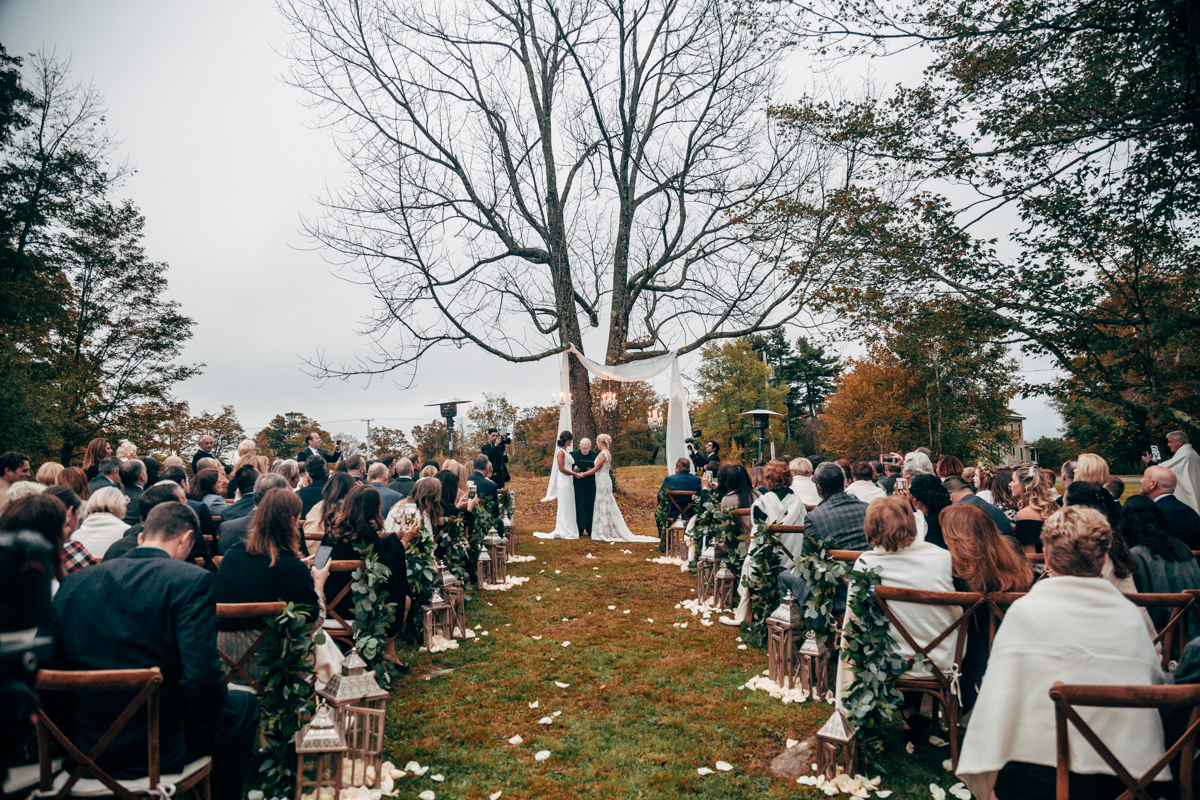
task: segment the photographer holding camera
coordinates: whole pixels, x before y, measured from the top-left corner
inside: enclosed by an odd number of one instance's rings
[[[688,437],[685,442],[692,461],[696,467],[697,475],[707,470],[715,475],[720,467],[719,444],[716,440],[710,439],[704,444],[704,454],[697,452],[694,441],[702,436],[702,429],[693,429],[692,437]]]
[[[489,428],[487,433],[488,442],[482,446],[481,451],[491,463],[492,467],[491,481],[496,484],[498,489],[502,490],[506,482],[511,479],[507,469],[508,454],[507,450],[511,442],[511,437],[508,433],[502,434],[495,428]]]

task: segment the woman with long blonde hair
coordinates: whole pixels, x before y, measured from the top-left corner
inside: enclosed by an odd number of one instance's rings
[[[1026,553],[1042,552],[1041,531],[1044,521],[1059,510],[1051,491],[1051,485],[1043,472],[1030,462],[1021,462],[1014,466],[1010,490],[1017,503],[1018,509],[1014,526],[1014,535]]]
[[[453,472],[458,479],[456,502],[461,502],[466,496],[468,492],[467,483],[469,474],[465,465],[454,459],[447,459],[442,465],[441,469],[447,471]]]

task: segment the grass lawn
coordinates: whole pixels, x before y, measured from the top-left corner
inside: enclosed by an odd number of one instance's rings
[[[674,566],[646,562],[658,554],[653,544],[607,545],[584,539],[574,542],[535,540],[531,531],[553,529],[554,503],[541,504],[546,477],[515,480],[522,555],[535,555],[538,561],[512,565],[511,574],[532,577],[528,583],[508,592],[473,591],[468,608],[468,626],[481,628],[457,650],[431,656],[409,649],[400,653],[413,669],[397,683],[388,709],[386,756],[401,768],[411,759],[432,767],[424,777],[397,780],[398,797],[411,798],[431,789],[438,799],[483,798],[501,790],[504,798],[668,798],[824,797],[823,793],[797,785],[794,778],[774,777],[767,767],[789,738],[805,740],[827,719],[833,707],[822,703],[785,705],[763,693],[737,689],[750,677],[767,669],[765,650],[737,650],[737,630],[718,624],[709,627],[674,605],[694,596],[694,579]],[[893,798],[929,798],[931,781],[946,789],[957,780],[940,766],[949,750],[926,745],[907,755],[897,727],[888,742],[882,788],[894,790]],[[654,535],[653,500],[664,473],[662,467],[632,467],[619,470],[620,504],[634,533]],[[701,777],[696,770],[720,760],[733,764],[733,771]],[[550,758],[538,764],[533,754],[549,749]],[[506,743],[515,734],[525,739],[519,747]],[[548,715],[554,722],[546,729],[538,723]],[[434,773],[446,776],[441,784],[429,780]]]

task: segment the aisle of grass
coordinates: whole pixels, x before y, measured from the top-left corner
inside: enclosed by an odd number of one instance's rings
[[[410,649],[401,654],[413,667],[393,692],[387,728],[387,754],[400,768],[411,759],[433,768],[423,778],[398,781],[399,798],[415,798],[421,791],[434,790],[438,799],[483,798],[502,790],[504,798],[720,798],[824,796],[769,773],[767,764],[784,749],[787,738],[805,739],[829,716],[830,706],[822,704],[785,705],[763,694],[737,689],[746,679],[767,667],[764,650],[737,650],[738,631],[718,624],[709,627],[674,605],[695,595],[693,578],[676,567],[646,562],[658,555],[652,544],[606,545],[588,540],[541,542],[528,534],[553,527],[554,504],[540,504],[545,478],[515,481],[523,553],[539,560],[513,566],[512,573],[532,580],[509,592],[474,592],[467,617],[477,636],[456,650],[431,656]],[[888,745],[893,754],[883,784],[898,798],[926,798],[932,779],[946,787],[955,781],[939,765],[949,753],[926,746],[908,757],[897,735]],[[646,467],[621,470],[622,505],[631,528],[639,534],[653,534],[652,505],[662,469]],[[733,771],[701,777],[696,770],[722,760],[734,765]],[[550,750],[550,758],[538,764],[533,757],[538,750]],[[433,773],[446,776],[441,785],[428,780]],[[507,743],[515,734],[525,739],[518,747]],[[547,729],[538,724],[545,716],[554,720]]]

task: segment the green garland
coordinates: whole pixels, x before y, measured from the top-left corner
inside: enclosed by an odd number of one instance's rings
[[[354,546],[365,565],[354,570],[352,574],[351,594],[354,610],[353,633],[355,646],[370,669],[375,670],[377,682],[386,689],[398,675],[393,664],[385,657],[385,641],[389,626],[395,621],[397,604],[389,601],[386,584],[391,575],[390,569],[381,561],[371,545],[359,543]]]
[[[751,575],[747,582],[751,595],[752,617],[743,635],[745,642],[758,647],[765,647],[768,642],[766,620],[779,604],[780,600],[778,577],[784,571],[783,560],[784,556],[782,544],[774,533],[770,532],[764,521],[757,519],[753,536],[759,542],[748,554],[752,564]]]
[[[667,530],[671,524],[669,516],[671,503],[667,494],[668,488],[665,484],[659,488],[657,496],[654,517],[659,538],[658,550],[662,553],[666,551]]]
[[[810,593],[804,604],[804,620],[806,629],[814,631],[817,636],[831,646],[838,632],[834,605],[839,586],[851,570],[845,562],[829,557],[825,541],[808,535],[804,540],[803,555],[796,559],[793,570],[809,587]]]
[[[466,530],[465,522],[463,517],[447,520],[443,528],[443,535],[446,539],[447,552],[444,561],[445,565],[464,586],[468,585],[475,566],[471,553],[471,549]]]
[[[310,682],[313,672],[311,661],[313,644],[324,644],[324,634],[320,631],[310,632],[311,609],[289,603],[278,616],[267,621],[268,635],[259,653],[265,676],[260,700],[261,732],[265,745],[261,750],[265,757],[258,770],[261,782],[258,786],[266,797],[289,797],[294,793],[296,764],[293,743],[294,736],[314,707],[313,687]]]
[[[873,569],[864,572],[849,570],[848,575],[851,581],[846,622],[843,630],[842,649],[854,672],[855,678],[844,694],[842,704],[849,720],[858,732],[859,748],[865,763],[873,769],[879,769],[877,757],[884,749],[879,731],[884,722],[896,718],[903,704],[903,696],[892,680],[912,668],[908,661],[897,656],[888,618],[875,601],[874,589],[880,582],[880,575]],[[918,666],[925,661],[919,657],[913,666]]]

